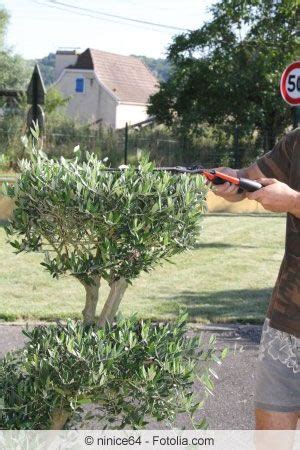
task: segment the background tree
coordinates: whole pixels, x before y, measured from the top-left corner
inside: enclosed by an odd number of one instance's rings
[[[2,8],[0,10],[0,48],[3,48],[4,46],[4,38],[7,25],[9,18],[9,16],[6,10]]]
[[[26,133],[26,117],[28,108],[26,92],[19,95],[17,104],[12,108],[4,107],[1,122],[1,147],[5,160],[4,171],[6,167],[18,172],[19,168],[18,162],[28,154],[27,150],[24,146],[20,137]],[[63,145],[71,138],[72,142],[76,141],[76,132],[78,128],[82,127],[81,124],[77,124],[76,121],[65,116],[64,110],[68,101],[58,90],[53,87],[49,87],[46,93],[44,109],[46,118],[47,152],[52,153],[53,144],[49,138],[50,135],[56,140],[64,138],[65,142],[56,142],[55,151],[60,154],[65,154]],[[69,153],[72,153],[72,146],[68,145],[70,149]],[[57,151],[57,144],[59,144],[59,151]]]
[[[7,12],[2,7],[0,10],[0,65],[1,69],[0,74],[0,88],[9,88],[20,89],[24,88],[29,79],[31,68],[31,64],[27,62],[21,57],[19,55],[15,55],[12,51],[5,46],[5,35],[7,27],[9,20],[9,16]]]
[[[44,82],[46,86],[48,86],[55,82],[55,61],[56,57],[55,53],[49,53],[48,55],[42,58],[36,60],[36,61],[39,65]],[[36,62],[32,60],[32,65]]]
[[[69,101],[69,97],[64,97],[62,93],[57,89],[54,87],[49,87],[46,94],[45,99],[45,103],[44,107],[45,113],[48,117],[49,115],[49,120],[53,120],[53,115],[56,114],[62,115],[64,112],[64,110],[67,105]]]
[[[171,76],[168,81],[162,83],[160,91],[151,98],[149,114],[155,114],[159,122],[172,126],[176,125],[183,133],[197,133],[204,122],[213,125],[224,125],[238,132],[240,136],[258,131],[263,138],[265,151],[273,146],[276,137],[282,133],[291,122],[291,111],[281,98],[279,90],[280,77],[284,67],[295,58],[297,47],[297,0],[249,0],[245,1],[235,0],[222,0],[211,7],[212,20],[201,28],[191,32],[176,36],[169,48],[168,57],[174,68]]]
[[[141,55],[132,55],[134,56],[142,61],[158,79],[160,81],[167,81],[170,75],[172,68],[170,63],[167,59],[159,58],[152,58]]]

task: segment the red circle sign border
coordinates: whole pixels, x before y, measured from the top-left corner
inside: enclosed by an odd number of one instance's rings
[[[296,61],[287,66],[282,75],[280,83],[280,88],[281,94],[284,100],[289,104],[293,106],[300,105],[300,97],[297,99],[290,97],[286,89],[285,85],[287,77],[290,72],[291,71],[296,68],[300,68],[300,61]]]

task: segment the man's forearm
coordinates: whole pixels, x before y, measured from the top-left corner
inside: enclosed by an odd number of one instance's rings
[[[264,175],[260,170],[257,164],[255,163],[250,166],[245,168],[239,169],[237,171],[237,176],[240,178],[248,178],[252,180],[255,180],[264,177]]]
[[[292,189],[291,188],[289,198],[287,199],[285,212],[287,212],[293,215],[297,218],[300,218],[300,193]],[[254,164],[246,168],[241,169],[237,171],[237,176],[240,178],[248,178],[253,180],[262,178],[264,176],[258,167],[258,166],[255,162]],[[244,197],[246,197],[248,193],[244,192]]]
[[[293,190],[292,194],[291,195],[291,206],[290,206],[288,211],[287,212],[293,215],[297,218],[300,218],[300,192]]]
[[[289,185],[274,178],[262,178],[258,180],[263,186],[263,188],[256,191],[252,192],[246,194],[248,199],[257,201],[267,210],[274,212],[284,213],[288,213],[300,219],[300,193],[289,186]]]

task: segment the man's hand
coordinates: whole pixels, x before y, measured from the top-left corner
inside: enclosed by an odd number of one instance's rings
[[[260,203],[267,210],[275,212],[287,212],[292,214],[296,216],[296,217],[300,217],[300,193],[292,189],[288,185],[277,180],[272,178],[261,178],[256,180],[264,186],[264,187],[254,192],[246,194],[246,197],[251,200],[255,200]]]
[[[238,194],[238,186],[235,185],[228,182],[223,183],[225,184],[217,185],[213,186],[213,192],[218,196],[222,197],[226,200],[232,202],[240,201],[244,198],[244,194]],[[220,167],[219,168],[215,168],[215,170],[231,176],[236,177],[238,176],[238,171],[230,168]]]
[[[264,175],[261,171],[256,163],[254,163],[250,166],[242,169],[237,170],[229,168],[221,167],[214,169],[216,170],[234,177],[243,178],[248,178],[252,180],[255,180],[264,176]],[[217,195],[222,197],[226,200],[231,202],[235,202],[243,200],[246,196],[245,192],[241,193],[238,193],[238,186],[234,185],[227,182],[225,184],[214,186],[213,192]]]

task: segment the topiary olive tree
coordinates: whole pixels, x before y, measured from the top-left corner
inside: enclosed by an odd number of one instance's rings
[[[113,321],[127,285],[143,271],[148,271],[161,261],[192,247],[199,232],[199,219],[204,211],[207,188],[201,176],[176,175],[154,170],[153,164],[144,160],[139,167],[121,167],[119,171],[111,171],[92,154],[79,154],[72,160],[53,161],[39,151],[34,150],[31,160],[23,160],[20,164],[21,174],[14,186],[6,186],[7,194],[15,200],[15,209],[6,230],[17,252],[30,251],[44,253],[42,264],[54,278],[68,273],[84,285],[86,293],[83,323],[71,321],[46,327],[38,327],[24,333],[28,339],[23,350],[9,354],[0,363],[0,429],[60,429],[87,403],[97,404],[97,413],[107,426],[125,427],[143,428],[149,419],[173,421],[177,413],[186,412],[191,417],[192,425],[201,428],[206,427],[205,420],[194,424],[194,415],[204,402],[196,397],[212,390],[213,384],[207,369],[203,370],[198,364],[213,360],[220,363],[225,354],[218,357],[214,343],[206,350],[198,337],[186,336],[186,316],[182,316],[173,324],[156,324],[133,317],[126,319],[118,317]],[[96,313],[101,280],[106,280],[110,286],[109,294],[98,319]],[[194,391],[193,386],[197,378],[204,388]]]
[[[207,349],[199,336],[187,336],[187,315],[181,315],[177,320],[169,323],[153,323],[149,320],[139,320],[134,316],[124,319],[119,316],[113,324],[106,323],[104,327],[96,329],[95,326],[83,326],[82,322],[69,320],[64,324],[55,324],[37,327],[23,332],[27,338],[24,349],[20,352],[9,353],[0,364],[0,429],[61,429],[68,420],[75,421],[77,414],[80,414],[81,428],[90,415],[101,420],[103,427],[118,428],[129,426],[136,429],[142,428],[151,420],[173,422],[178,413],[185,413],[191,427],[203,428],[207,426],[205,420],[195,414],[202,407],[205,393],[214,389],[209,370],[203,370],[203,364],[213,359],[220,363],[225,354],[216,352],[215,344],[211,340]],[[86,413],[83,406],[87,404],[95,405],[93,412]],[[194,390],[194,382],[198,378],[202,385]]]
[[[21,174],[14,186],[7,187],[7,194],[15,200],[15,209],[6,230],[9,236],[15,236],[11,243],[17,252],[30,251],[44,253],[44,259],[42,264],[55,279],[64,274],[70,274],[85,286],[86,298],[83,314],[84,324],[97,323],[101,328],[107,320],[112,321],[116,313],[127,286],[143,271],[148,271],[161,261],[192,247],[199,233],[199,220],[205,207],[205,197],[208,189],[202,176],[176,175],[163,171],[155,171],[152,163],[145,161],[140,163],[139,168],[121,166],[120,171],[109,171],[104,164],[95,155],[87,153],[83,162],[80,153],[72,160],[54,161],[41,152],[34,150],[32,159],[20,161]],[[98,319],[96,313],[100,285],[102,280],[106,280],[111,288]]]

